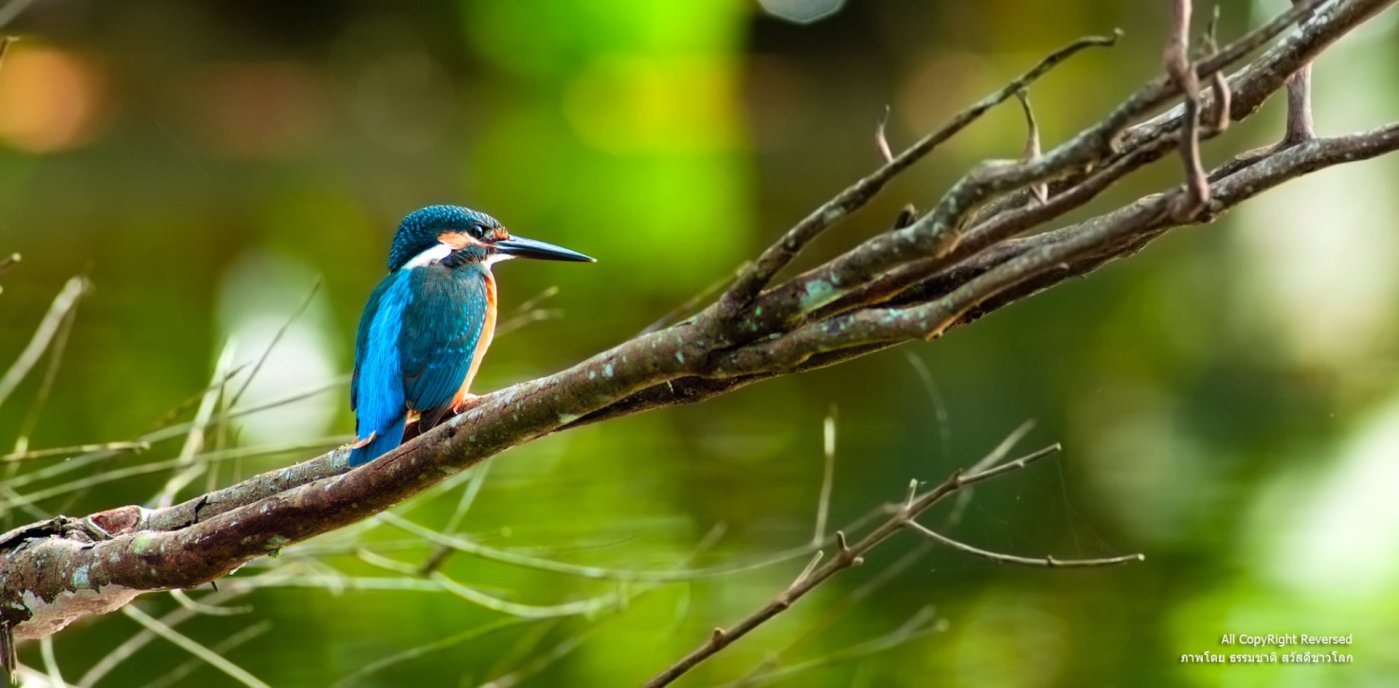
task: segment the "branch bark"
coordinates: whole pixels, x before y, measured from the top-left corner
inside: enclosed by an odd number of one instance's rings
[[[813,270],[774,283],[807,243],[866,204],[892,179],[965,126],[1083,47],[1111,43],[1107,38],[1084,38],[1049,57],[832,199],[778,240],[723,295],[690,320],[636,337],[561,372],[484,395],[477,405],[362,468],[348,472],[343,448],[165,508],[126,506],[82,517],[45,520],[0,535],[0,628],[25,639],[50,635],[77,618],[119,608],[142,592],[199,586],[285,546],[365,519],[480,461],[544,435],[637,412],[704,400],[765,379],[839,363],[908,341],[931,339],[1032,294],[1136,252],[1171,229],[1207,222],[1284,181],[1333,165],[1370,158],[1399,150],[1399,123],[1335,138],[1310,138],[1265,151],[1245,165],[1226,163],[1209,175],[1208,202],[1200,214],[1180,215],[1170,209],[1193,200],[1184,186],[1162,191],[1087,220],[1044,231],[1053,222],[1096,198],[1106,187],[1179,149],[1189,119],[1216,106],[1217,94],[1227,93],[1230,120],[1244,119],[1336,40],[1393,4],[1395,0],[1316,0],[1302,3],[1190,66],[1196,83],[1215,78],[1267,43],[1271,47],[1227,78],[1228,90],[1200,89],[1189,117],[1181,106],[1150,117],[1182,96],[1179,80],[1158,74],[1098,121],[1039,156],[980,164],[950,188],[935,207],[910,224],[879,234]],[[1202,141],[1225,134],[1223,127],[1198,127]],[[1044,183],[1048,185],[1048,200],[1030,202]],[[1277,38],[1306,16],[1299,29]]]

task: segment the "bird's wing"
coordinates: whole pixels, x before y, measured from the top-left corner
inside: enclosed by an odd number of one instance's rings
[[[361,319],[357,337],[355,369],[351,386],[351,402],[357,418],[356,432],[361,441],[376,432],[382,436],[405,416],[407,410],[401,382],[402,374],[398,344],[405,310],[412,299],[409,280],[405,274],[396,271],[384,279],[371,295]]]
[[[357,410],[358,404],[358,391],[362,368],[366,359],[371,330],[374,326],[375,318],[379,311],[380,304],[384,295],[395,282],[396,274],[389,274],[371,293],[362,314],[358,327],[356,340],[354,365],[350,387],[350,403],[352,411]],[[397,309],[401,314],[401,303]]]
[[[455,270],[435,264],[412,269],[409,276],[413,298],[404,311],[405,326],[399,336],[399,347],[402,364],[402,385],[409,407],[420,412],[423,430],[435,423],[450,406],[470,371],[491,303],[485,275],[471,270]]]

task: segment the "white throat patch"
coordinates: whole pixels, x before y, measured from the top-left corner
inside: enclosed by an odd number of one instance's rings
[[[404,265],[404,269],[410,269],[425,266],[433,263],[442,261],[451,254],[453,249],[449,246],[445,244],[440,243],[430,248],[425,250],[414,257]]]

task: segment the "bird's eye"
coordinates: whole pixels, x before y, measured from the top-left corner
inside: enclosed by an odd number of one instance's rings
[[[470,235],[471,236],[476,239],[482,239],[486,232],[486,228],[479,223],[473,223],[468,226],[467,230]]]

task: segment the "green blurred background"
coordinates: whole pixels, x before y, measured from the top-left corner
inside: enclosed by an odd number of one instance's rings
[[[478,393],[556,370],[631,336],[731,271],[818,203],[879,162],[872,135],[886,102],[896,148],[1076,36],[1124,29],[1121,46],[1076,57],[1031,92],[1047,146],[1065,139],[1158,70],[1165,4],[1112,1],[566,0],[423,2],[317,1],[39,0],[8,27],[20,36],[0,69],[0,253],[21,252],[25,260],[0,280],[0,369],[18,357],[55,295],[72,275],[90,278],[44,404],[45,358],[0,407],[0,453],[143,437],[165,438],[141,454],[5,465],[0,531],[40,516],[148,502],[171,474],[138,469],[180,455],[188,422],[218,366],[255,362],[319,281],[320,287],[235,405],[249,366],[233,378],[203,446],[226,457],[180,494],[293,462],[344,440],[353,426],[344,385],[359,308],[379,277],[397,220],[418,206],[445,201],[485,209],[521,233],[596,255],[597,266],[507,265],[499,270],[504,318],[548,316],[500,336],[476,384]],[[901,494],[911,477],[932,481],[977,460],[1027,419],[1038,423],[1022,447],[1064,442],[1062,457],[979,489],[949,534],[995,551],[1066,557],[1146,552],[1139,566],[1070,571],[1009,568],[948,550],[925,552],[906,534],[688,677],[685,685],[889,686],[1384,686],[1399,673],[1399,319],[1399,157],[1322,172],[1265,195],[1212,227],[1172,235],[1133,259],[1019,304],[938,341],[751,388],[698,406],[650,413],[549,437],[498,457],[458,531],[484,545],[621,570],[755,561],[810,541],[823,470],[823,419],[836,408],[837,447],[831,523],[838,526]],[[803,567],[805,556],[757,570],[647,589],[452,556],[440,570],[454,582],[518,602],[543,606],[618,593],[625,608],[493,628],[502,615],[391,568],[384,556],[417,567],[433,545],[392,526],[374,523],[285,551],[235,575],[265,584],[226,603],[254,607],[246,615],[197,615],[178,630],[211,647],[271,686],[473,686],[513,672],[529,685],[634,685],[782,590]],[[1377,125],[1399,116],[1399,30],[1392,10],[1327,54],[1315,68],[1318,126],[1326,134]],[[975,160],[1019,155],[1024,125],[1011,103],[947,145],[803,258],[810,265],[885,227],[905,201],[924,207]],[[1354,634],[1352,666],[1183,666],[1180,654],[1216,651],[1223,632]],[[157,638],[104,675],[97,686],[235,685],[228,676]],[[80,622],[56,637],[52,656],[72,684],[142,626],[119,613]],[[1281,114],[1276,103],[1206,154],[1215,161],[1278,136]],[[446,529],[464,489],[462,482],[395,510],[428,528]],[[1286,6],[1285,1],[1225,2],[1220,35],[1229,39]],[[1177,182],[1170,160],[1109,194],[1101,206]],[[181,608],[168,594],[138,602],[153,617]],[[20,660],[43,672],[38,643],[26,644]],[[364,671],[372,663],[415,648],[417,655]],[[132,477],[70,485],[132,467]]]

